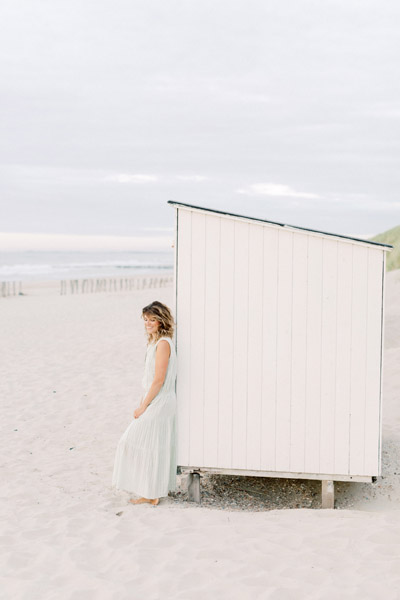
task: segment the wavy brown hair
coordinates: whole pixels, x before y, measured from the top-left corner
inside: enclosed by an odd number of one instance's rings
[[[153,339],[153,334],[147,334],[148,343],[155,342],[160,338],[166,336],[172,338],[173,336],[175,323],[170,309],[164,304],[158,301],[154,301],[142,309],[142,318],[145,316],[154,316],[160,325]]]

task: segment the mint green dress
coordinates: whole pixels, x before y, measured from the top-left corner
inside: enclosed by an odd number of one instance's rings
[[[161,339],[165,339],[169,342],[171,351],[165,379],[162,387],[143,414],[136,419],[134,418],[119,440],[116,451],[112,481],[113,488],[127,491],[149,499],[167,496],[169,491],[175,491],[177,466],[176,461],[176,394],[175,387],[177,364],[175,345],[170,337],[161,337],[157,342],[148,345],[146,353],[144,373],[142,383],[145,396],[151,385],[155,374],[155,363],[156,347]]]

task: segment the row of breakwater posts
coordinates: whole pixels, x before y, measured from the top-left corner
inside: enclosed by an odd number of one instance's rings
[[[18,295],[22,295],[22,282],[20,281],[5,281],[1,282],[1,297],[14,296]]]
[[[60,280],[60,295],[82,293],[93,293],[110,292],[129,291],[165,287],[172,285],[173,281],[173,276],[170,275],[166,276],[139,276],[127,278],[95,278],[64,280]],[[22,295],[26,295],[22,290],[22,281],[4,281],[0,283],[0,297],[4,297]]]
[[[129,291],[142,289],[166,287],[173,283],[173,276],[139,276],[141,277],[119,278],[107,278],[63,280],[60,281],[60,295],[83,293],[97,293],[108,292]]]

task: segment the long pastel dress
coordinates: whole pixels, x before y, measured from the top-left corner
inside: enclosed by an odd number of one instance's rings
[[[160,340],[165,339],[169,342],[171,351],[165,379],[162,387],[158,393],[141,416],[133,419],[119,440],[116,451],[112,481],[112,486],[150,499],[167,496],[168,492],[176,490],[176,396],[175,387],[177,364],[175,347],[171,337],[161,337],[157,342],[148,345],[146,353],[144,373],[142,381],[145,396],[151,385],[155,374],[155,360],[156,348]]]

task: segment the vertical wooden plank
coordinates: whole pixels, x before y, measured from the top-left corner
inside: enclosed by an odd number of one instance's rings
[[[319,473],[320,430],[321,354],[321,327],[322,305],[322,238],[314,236],[308,236],[308,269],[307,304],[307,349],[306,372],[306,402],[305,425],[306,434],[305,439],[305,472],[312,473]]]
[[[292,345],[291,368],[291,415],[290,448],[290,471],[304,472],[305,464],[305,416],[306,394],[306,345],[307,323],[307,270],[308,236],[301,234],[293,234],[293,292],[292,315]]]
[[[338,243],[338,271],[337,294],[337,323],[336,342],[337,346],[336,359],[336,404],[334,425],[335,439],[335,455],[334,474],[349,474],[349,444],[350,410],[350,369],[351,355],[352,279],[352,261],[353,245],[348,243]]]
[[[204,335],[205,342],[204,365],[204,450],[204,466],[218,467],[218,413],[219,391],[219,346],[220,296],[220,218],[207,214],[205,222],[205,235],[206,239],[205,248],[205,312]]]
[[[233,385],[233,349],[234,331],[233,310],[235,257],[234,250],[235,241],[234,230],[234,220],[221,218],[220,226],[220,287],[219,320],[220,333],[219,340],[219,403],[218,426],[218,466],[222,468],[232,468],[232,407]]]
[[[281,471],[290,471],[290,448],[291,372],[292,315],[292,288],[293,252],[293,232],[279,230],[278,278],[277,348],[276,411],[276,470]]]
[[[331,239],[323,238],[322,290],[321,350],[321,401],[320,408],[321,412],[320,419],[320,463],[319,472],[325,474],[333,473],[334,468],[335,440],[334,426],[335,422],[335,413],[336,363],[336,335],[337,313],[337,241]]]
[[[173,298],[172,309],[174,317],[176,322],[177,298],[177,269],[178,249],[177,251],[178,243],[178,208],[174,207],[175,226],[174,239],[174,261],[173,284],[173,293],[174,291]]]
[[[178,207],[177,212],[178,247],[177,268],[177,294],[176,317],[177,365],[177,378],[176,383],[177,405],[177,464],[181,466],[189,466],[190,420],[191,387],[190,372],[191,355],[190,351],[191,345],[191,225],[192,212]]]
[[[263,288],[262,292],[263,320],[262,337],[263,341],[262,362],[262,395],[261,418],[261,470],[274,471],[276,467],[275,455],[276,449],[276,382],[277,356],[276,352],[277,344],[277,327],[278,261],[278,229],[265,227],[264,232],[263,269]]]
[[[262,304],[263,274],[263,227],[259,225],[249,225],[249,241],[248,272],[249,284],[248,291],[249,301],[248,312],[249,316],[248,329],[247,374],[247,455],[246,467],[249,469],[260,470],[261,438],[260,424],[261,414],[262,382],[262,362],[263,308]]]
[[[367,312],[367,340],[365,422],[365,473],[376,476],[379,472],[379,445],[380,423],[380,398],[381,342],[382,288],[382,281],[383,251],[379,249],[368,248],[368,272],[367,295],[368,299]]]
[[[350,399],[350,475],[364,475],[365,417],[366,377],[367,315],[368,269],[368,249],[362,246],[354,245],[353,250],[352,310],[351,364]]]
[[[378,464],[379,468],[378,475],[381,475],[382,465],[381,466],[382,458],[382,412],[383,390],[383,374],[384,364],[385,330],[384,326],[385,322],[385,308],[386,282],[385,284],[386,276],[386,251],[383,251],[382,278],[382,301],[381,324],[381,349],[380,372],[380,399],[379,418],[380,422],[379,429],[379,453]]]
[[[234,326],[233,365],[233,412],[232,435],[233,440],[232,457],[234,468],[246,469],[246,434],[247,426],[246,422],[247,416],[247,360],[248,338],[248,265],[249,243],[249,224],[235,219],[235,238],[234,255],[235,265],[234,288]]]
[[[191,399],[190,422],[190,461],[192,466],[204,466],[204,432],[203,428],[204,416],[204,336],[205,314],[204,308],[205,292],[205,214],[194,211],[192,215],[192,241],[191,264],[192,275],[191,280],[191,360],[190,369]]]

